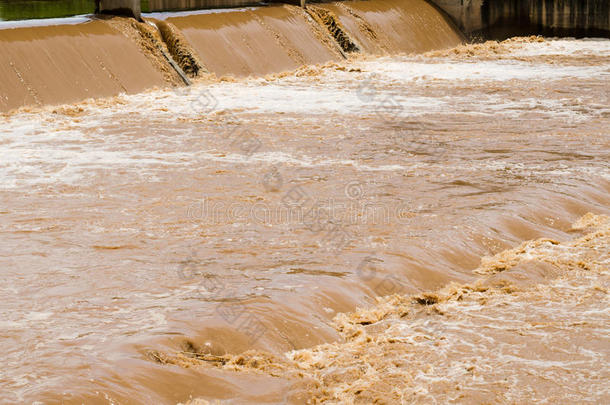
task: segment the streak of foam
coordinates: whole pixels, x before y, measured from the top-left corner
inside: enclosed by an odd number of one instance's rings
[[[61,18],[33,19],[26,20],[8,21],[4,21],[0,20],[0,30],[6,29],[10,29],[26,27],[41,27],[46,26],[69,25],[73,25],[80,24],[93,20],[85,15],[78,16]]]
[[[402,81],[424,80],[463,81],[498,81],[521,80],[555,80],[566,77],[585,78],[600,75],[604,77],[609,76],[606,66],[583,67],[579,66],[557,66],[541,64],[534,65],[530,63],[517,61],[482,61],[478,60],[467,62],[419,62],[411,61],[405,64],[395,60],[382,60],[373,62],[365,62],[362,68],[382,74],[391,79]]]
[[[28,125],[4,135],[0,150],[0,172],[2,180],[0,187],[6,189],[42,184],[58,183],[75,184],[83,183],[94,170],[130,170],[154,182],[156,172],[168,167],[190,167],[195,161],[204,164],[217,163],[256,166],[262,163],[281,164],[298,167],[325,167],[350,166],[358,170],[368,172],[412,172],[422,169],[444,170],[444,164],[404,161],[399,164],[371,165],[352,159],[335,159],[327,157],[313,157],[301,153],[275,152],[264,151],[255,153],[250,156],[240,153],[219,152],[218,145],[206,144],[199,148],[191,147],[201,136],[194,127],[176,128],[171,129],[152,126],[146,132],[146,136],[142,136],[140,128],[124,126],[118,132],[107,126],[102,129],[90,128],[91,123],[75,123],[65,129],[52,131]],[[601,168],[575,167],[571,168],[554,166],[550,164],[526,165],[498,160],[494,161],[477,161],[454,166],[460,170],[473,171],[489,169],[525,176],[569,177],[578,172],[585,174],[609,178],[610,172]],[[150,142],[151,136],[156,142]]]
[[[529,37],[514,37],[501,42],[495,41],[487,41],[483,43],[475,43],[463,44],[451,49],[432,51],[427,53],[425,57],[450,58],[460,58],[465,57],[469,58],[502,59],[506,57],[517,58],[532,56],[552,56],[556,59],[547,59],[548,64],[557,64],[558,57],[567,56],[578,58],[583,56],[596,57],[606,57],[610,55],[610,40],[603,38],[574,39],[568,38],[557,38],[547,39],[537,36]],[[545,59],[537,59],[540,61]]]
[[[577,40],[573,39],[557,39],[540,42],[534,42],[525,47],[520,47],[513,50],[512,54],[516,56],[560,55],[578,55],[603,56],[610,57],[610,39],[599,38]]]

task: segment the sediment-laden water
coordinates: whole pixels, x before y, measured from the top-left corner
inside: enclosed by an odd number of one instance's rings
[[[4,280],[0,285],[0,350],[5,358],[0,377],[0,403],[89,403],[302,403],[309,400],[328,403],[539,402],[608,403],[608,227],[610,180],[609,106],[610,40],[517,38],[506,42],[469,45],[412,56],[357,56],[258,78],[205,78],[190,88],[152,91],[53,107],[26,107],[0,117],[0,259]]]

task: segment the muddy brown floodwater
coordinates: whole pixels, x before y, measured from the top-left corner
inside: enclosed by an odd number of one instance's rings
[[[473,44],[417,56],[356,57],[261,78],[199,82],[189,89],[157,90],[55,107],[25,108],[0,117],[0,264],[4,281],[0,284],[0,351],[2,355],[0,402],[65,404],[344,403],[607,403],[610,354],[608,300],[610,169],[610,40],[518,38],[501,43]]]

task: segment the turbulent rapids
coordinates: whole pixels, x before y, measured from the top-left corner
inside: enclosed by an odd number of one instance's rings
[[[0,403],[65,404],[255,404],[556,403],[607,403],[610,353],[608,303],[610,246],[610,39],[524,36],[470,43],[467,38],[484,32],[424,0],[373,0],[261,6],[230,9],[144,13],[143,20],[109,15],[87,16],[63,20],[0,24],[0,264],[4,281],[0,285],[0,347],[5,363],[0,373]]]
[[[610,217],[586,214],[571,229],[592,231],[577,239],[564,242],[542,239],[524,243],[520,246],[483,259],[481,265],[474,272],[487,276],[467,285],[452,284],[437,292],[411,296],[394,295],[380,300],[373,306],[348,315],[341,314],[334,319],[333,325],[343,338],[341,342],[292,351],[281,357],[262,352],[248,352],[238,355],[214,355],[205,349],[191,344],[173,356],[155,352],[149,353],[157,362],[185,367],[217,367],[243,372],[255,370],[277,378],[288,378],[296,383],[293,400],[307,399],[312,402],[367,403],[421,403],[458,401],[466,403],[499,402],[526,402],[534,398],[554,402],[565,401],[603,403],[608,396],[606,382],[610,371],[607,366],[608,328],[607,322],[610,250]],[[550,278],[548,283],[531,286],[532,275]]]

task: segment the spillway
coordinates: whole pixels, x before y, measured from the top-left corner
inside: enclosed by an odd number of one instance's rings
[[[353,54],[380,55],[423,52],[453,47],[470,37],[499,37],[540,32],[608,34],[608,3],[590,0],[584,5],[550,2],[514,1],[509,4],[439,0],[431,3],[425,0],[389,0],[357,1],[309,3],[305,8],[294,5],[273,3],[269,6],[190,12],[163,12],[143,15],[160,27],[160,35],[146,23],[121,17],[90,17],[86,23],[56,26],[5,28],[0,23],[0,68],[4,77],[0,86],[0,112],[26,106],[65,103],[92,97],[105,97],[123,93],[131,94],[155,87],[176,86],[183,82],[174,62],[182,68],[210,73],[218,77],[227,76],[244,77],[291,71],[300,67],[342,60]],[[247,3],[200,2],[196,3],[179,3],[178,7],[203,7],[234,6]],[[162,2],[150,2],[146,10],[166,10],[169,6]],[[123,3],[101,2],[111,10]],[[178,60],[170,61],[166,55],[171,55]]]
[[[566,403],[607,403],[610,356],[607,325],[610,251],[610,40],[606,38],[555,38],[536,35],[605,35],[599,2],[537,1],[362,0],[257,4],[230,0],[143,1],[142,21],[119,14],[87,14],[59,19],[0,21],[0,354],[0,404],[152,404],[175,405],[243,404]]]
[[[171,38],[159,36],[145,23],[120,17],[106,17],[75,25],[0,29],[0,64],[4,67],[0,108],[4,112],[22,106],[64,103],[86,98],[136,93],[148,88],[177,85],[176,74],[161,55],[164,49],[172,54],[171,37],[180,36],[186,54],[175,58],[196,61],[204,70],[219,77],[262,75],[294,70],[300,67],[342,60],[348,56],[328,25],[336,25],[346,39],[359,45],[352,51],[372,55],[422,52],[455,46],[464,39],[444,15],[424,0],[409,1],[381,0],[374,3],[363,1],[317,4],[305,9],[296,6],[275,4],[270,6],[154,16],[153,20],[169,34]]]

